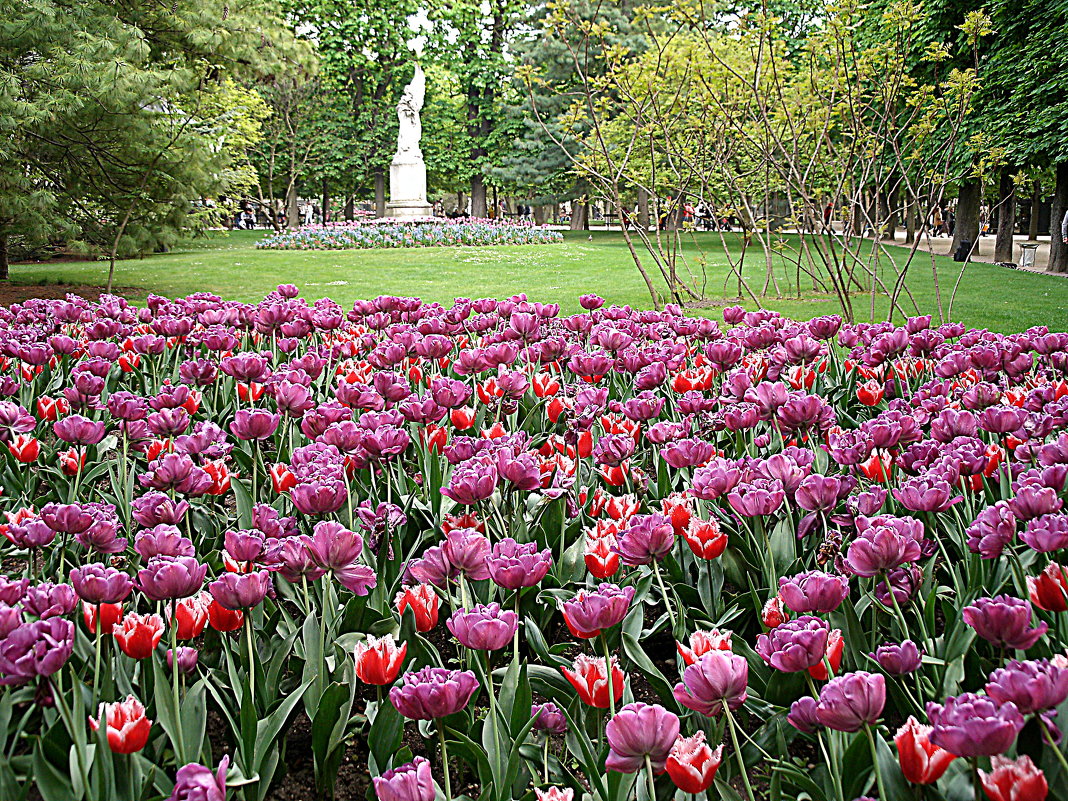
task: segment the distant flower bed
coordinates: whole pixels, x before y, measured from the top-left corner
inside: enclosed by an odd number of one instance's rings
[[[501,223],[485,220],[432,220],[355,222],[311,226],[268,236],[256,245],[260,248],[294,250],[333,250],[352,249],[549,244],[561,242],[563,238],[559,232],[531,225]]]

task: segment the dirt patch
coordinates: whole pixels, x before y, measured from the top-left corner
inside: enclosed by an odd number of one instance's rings
[[[107,290],[104,286],[94,285],[52,283],[48,284],[21,284],[0,282],[0,305],[7,306],[34,298],[55,299],[63,299],[69,294],[74,294],[90,300],[95,300]],[[119,286],[112,289],[112,294],[132,299],[145,298],[146,290],[137,287]]]

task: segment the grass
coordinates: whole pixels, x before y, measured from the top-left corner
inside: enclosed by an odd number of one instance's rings
[[[525,291],[534,300],[560,303],[566,312],[578,310],[577,296],[592,291],[615,303],[647,308],[652,304],[619,232],[567,233],[563,245],[334,251],[258,251],[254,246],[264,231],[218,233],[168,253],[117,263],[115,285],[136,288],[135,296],[151,292],[172,297],[205,290],[239,301],[256,302],[279,283],[296,283],[307,298],[330,297],[343,305],[380,294],[411,295],[448,304],[454,297],[504,297]],[[1007,332],[1043,324],[1062,330],[1068,317],[1068,279],[974,263],[967,267],[951,316],[972,326]],[[724,291],[729,269],[717,234],[697,234],[697,241],[685,244],[683,252],[692,270],[705,261],[707,293],[712,306],[736,303],[734,282]],[[11,267],[12,282],[20,284],[52,283],[101,286],[107,281],[106,261],[18,265]],[[799,319],[840,311],[835,298],[788,297],[793,288],[783,284],[783,298],[767,297],[763,305]],[[911,267],[909,285],[920,310],[938,317],[930,256],[919,252]],[[945,304],[961,266],[944,257],[934,258]],[[759,288],[764,271],[763,256],[751,249],[746,275]],[[870,318],[870,298],[860,295],[854,300],[857,319]],[[876,318],[885,317],[887,302],[881,298],[876,307]],[[740,235],[728,235],[729,246],[737,253]],[[696,311],[718,316],[717,308]],[[780,278],[786,274],[786,265],[780,261]]]

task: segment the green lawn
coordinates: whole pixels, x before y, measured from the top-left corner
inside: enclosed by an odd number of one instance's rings
[[[568,233],[562,245],[471,248],[436,248],[347,251],[259,251],[253,246],[264,232],[243,231],[217,234],[168,253],[117,264],[116,285],[136,288],[133,297],[151,292],[171,296],[209,290],[227,298],[254,302],[279,283],[296,283],[307,298],[330,297],[344,305],[381,294],[414,295],[432,301],[449,302],[455,297],[502,297],[525,291],[533,300],[560,302],[565,311],[576,311],[578,295],[596,291],[611,303],[650,307],[649,297],[619,232],[612,232]],[[1009,332],[1042,323],[1061,330],[1068,326],[1068,280],[1061,277],[1008,270],[976,262],[967,268],[951,316],[972,326]],[[12,281],[24,284],[57,283],[101,286],[106,280],[107,262],[69,262],[11,267]],[[735,302],[723,292],[727,269],[718,234],[699,234],[697,243],[686,243],[684,252],[693,271],[702,259],[707,262],[707,294],[713,303]],[[930,257],[920,252],[911,267],[910,287],[921,311],[936,312]],[[837,302],[830,298],[800,300],[768,297],[764,305],[800,319],[839,311]],[[944,301],[948,298],[960,266],[941,256],[936,259]],[[746,269],[758,287],[765,268],[760,254],[754,248]],[[863,296],[855,299],[858,320],[870,315],[870,301]],[[876,317],[885,315],[886,302],[878,303]],[[732,247],[737,249],[738,235],[730,235]],[[718,316],[717,308],[703,312]],[[728,296],[737,292],[732,282]]]

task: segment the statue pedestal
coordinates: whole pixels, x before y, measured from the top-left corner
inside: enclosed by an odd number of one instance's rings
[[[397,218],[415,218],[432,216],[432,206],[426,201],[426,170],[425,163],[419,154],[402,156],[398,154],[391,163],[390,172],[390,200],[386,207],[388,217]]]

